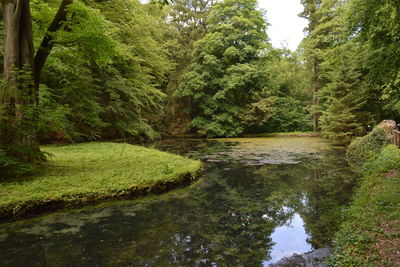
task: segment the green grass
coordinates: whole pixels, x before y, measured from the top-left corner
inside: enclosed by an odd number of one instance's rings
[[[360,182],[360,186],[355,195],[354,201],[345,214],[345,219],[335,239],[333,253],[330,260],[331,266],[399,266],[400,260],[397,254],[400,249],[400,151],[395,145],[388,145],[377,158],[368,162],[364,167],[364,176]]]
[[[161,190],[169,183],[178,183],[188,179],[193,179],[201,167],[201,162],[175,155],[134,145],[111,143],[87,143],[63,146],[46,146],[41,149],[53,155],[40,174],[35,176],[11,182],[0,182],[0,217],[21,215],[38,206],[48,205],[49,202],[60,203],[92,201],[96,199],[116,198],[125,195],[146,191],[151,191],[154,186]]]

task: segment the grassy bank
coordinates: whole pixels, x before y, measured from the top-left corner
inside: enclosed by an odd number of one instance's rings
[[[354,203],[346,212],[344,222],[335,239],[333,253],[330,260],[331,266],[400,266],[400,155],[400,151],[395,145],[389,145],[379,154],[377,158],[371,160],[364,165],[364,176],[360,182],[360,186],[355,195]]]
[[[320,133],[316,132],[287,132],[285,133],[265,133],[251,134],[247,134],[243,136],[246,137],[250,137],[248,138],[255,137],[319,137],[320,135]]]
[[[193,180],[197,176],[201,166],[201,162],[155,150],[126,144],[108,143],[87,143],[82,144],[63,146],[53,146],[43,147],[44,151],[53,155],[49,162],[44,166],[40,175],[17,180],[0,182],[0,220],[9,219],[37,212],[46,211],[72,205],[79,205],[105,199],[132,197],[154,193],[162,192],[182,183]]]

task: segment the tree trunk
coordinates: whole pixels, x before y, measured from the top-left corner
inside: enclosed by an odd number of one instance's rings
[[[54,18],[45,35],[36,55],[34,54],[32,24],[32,18],[30,10],[30,0],[2,0],[5,35],[4,48],[4,85],[1,91],[0,98],[0,149],[5,150],[7,154],[17,157],[23,160],[32,162],[41,161],[45,159],[39,148],[39,144],[37,136],[38,114],[37,110],[41,72],[44,65],[53,47],[53,33],[57,31],[61,28],[62,24],[67,18],[66,9],[74,0],[62,0],[59,9]]]
[[[42,70],[48,57],[49,56],[54,44],[53,41],[53,33],[57,32],[61,27],[63,23],[67,20],[67,14],[66,10],[69,5],[73,3],[73,0],[63,0],[60,4],[59,8],[42,41],[38,49],[34,59],[34,68],[35,70],[34,75],[35,85],[38,87],[40,83],[41,75]]]
[[[313,97],[312,101],[313,109],[312,119],[313,123],[313,131],[316,132],[320,129],[317,128],[319,127],[318,122],[319,118],[318,114],[317,109],[319,105],[319,99],[317,94],[318,92],[318,63],[316,57],[314,57],[313,60],[313,66],[312,73],[313,71],[312,91]]]
[[[4,50],[4,85],[1,96],[2,112],[1,139],[0,148],[4,149],[8,154],[31,162],[44,160],[43,154],[40,151],[36,133],[37,119],[36,109],[38,93],[34,84],[34,52],[32,34],[32,20],[29,0],[3,0],[3,12],[5,33]]]

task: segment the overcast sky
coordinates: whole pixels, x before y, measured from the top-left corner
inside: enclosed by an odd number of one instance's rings
[[[284,46],[286,46],[292,50],[295,50],[300,43],[304,36],[303,30],[307,25],[307,20],[298,17],[298,14],[303,11],[303,7],[300,2],[300,0],[258,0],[260,7],[267,10],[267,18],[270,25],[268,31],[269,36],[274,47],[282,47],[283,42],[288,44]]]

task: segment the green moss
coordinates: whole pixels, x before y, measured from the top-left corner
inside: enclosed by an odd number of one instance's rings
[[[400,149],[393,145],[390,145],[383,149],[381,154],[374,160],[367,162],[364,169],[364,176],[361,181],[360,188],[357,190],[353,204],[345,213],[344,221],[340,229],[335,238],[333,253],[330,260],[330,266],[394,266],[396,254],[393,255],[391,251],[400,251],[400,172]]]
[[[382,148],[389,144],[390,144],[390,140],[386,136],[384,130],[380,128],[376,128],[371,132],[363,137],[355,139],[349,146],[347,150],[347,157],[349,162],[351,166],[360,171],[362,167],[366,161],[374,158],[381,152]]]
[[[96,200],[110,198],[116,198],[127,195],[136,195],[154,191],[162,191],[170,187],[172,183],[177,183],[194,178],[196,173],[201,167],[201,162],[155,150],[127,144],[105,143],[87,143],[82,144],[63,146],[45,146],[42,150],[53,155],[52,159],[46,165],[40,175],[27,178],[0,183],[0,217],[19,216],[37,208],[41,208],[68,203],[77,203],[90,202]]]

